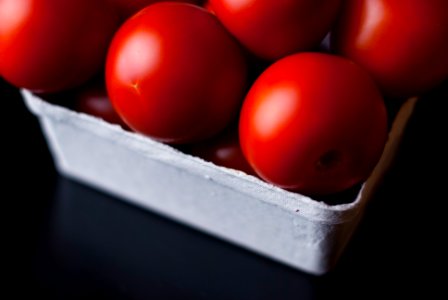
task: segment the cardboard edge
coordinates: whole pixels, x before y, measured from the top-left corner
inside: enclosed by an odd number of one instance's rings
[[[286,191],[242,172],[215,165],[200,158],[183,153],[167,145],[136,133],[125,131],[120,126],[110,124],[100,119],[59,106],[49,103],[34,95],[29,91],[22,88],[21,92],[27,106],[35,115],[53,119],[62,122],[68,122],[75,126],[104,138],[116,141],[121,141],[126,146],[145,155],[189,172],[195,175],[205,177],[227,187],[248,195],[252,197],[256,197],[268,204],[281,208],[293,214],[299,214],[307,219],[327,224],[338,224],[347,222],[353,219],[360,213],[367,202],[372,197],[384,174],[390,166],[394,158],[405,127],[415,105],[416,99],[408,100],[401,108],[394,122],[382,157],[369,178],[354,201],[346,204],[330,205],[297,193]]]
[[[361,194],[362,201],[360,202],[364,205],[369,202],[382,183],[385,176],[389,169],[391,168],[396,157],[403,138],[404,133],[408,123],[415,109],[418,100],[417,96],[409,99],[404,102],[393,121],[389,135],[388,141],[385,146],[383,153],[380,159],[369,178],[364,185]]]

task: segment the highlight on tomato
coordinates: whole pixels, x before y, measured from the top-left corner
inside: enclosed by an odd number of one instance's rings
[[[272,61],[296,52],[310,50],[317,46],[333,26],[340,8],[341,0],[242,0],[238,1],[232,0],[209,0],[209,6],[224,25],[251,53],[262,59]]]
[[[259,77],[251,88],[244,102],[239,123],[240,142],[244,154],[250,164],[261,178],[283,188],[309,195],[325,195],[343,191],[366,179],[380,158],[388,135],[386,108],[382,97],[370,76],[361,68],[347,59],[328,54],[312,53],[302,53],[289,56],[273,64]]]
[[[383,92],[390,97],[405,98],[419,95],[435,87],[448,77],[448,0],[349,0],[344,2],[344,6],[337,25],[332,35],[332,45],[336,52],[353,60],[370,73]]]
[[[108,93],[115,108],[124,121],[134,130],[160,141],[175,144],[194,142],[213,136],[225,128],[231,121],[237,117],[246,88],[247,66],[241,48],[214,16],[202,8],[190,4],[162,2],[149,6],[123,24],[113,39],[108,55],[106,69],[106,81]]]
[[[114,10],[107,6],[102,1],[80,0],[0,0],[0,73],[5,80],[18,87],[24,88],[41,93],[50,93],[66,90],[80,85],[89,79],[103,68],[108,46],[119,24],[119,19]]]

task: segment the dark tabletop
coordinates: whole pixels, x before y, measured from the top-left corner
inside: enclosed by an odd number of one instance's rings
[[[366,214],[355,235],[335,269],[324,277],[315,277],[284,266],[176,223],[152,213],[139,209],[84,185],[58,175],[36,119],[27,111],[17,90],[0,80],[0,97],[2,105],[2,141],[3,191],[2,202],[6,223],[2,246],[6,268],[1,268],[8,279],[2,283],[4,293],[10,289],[14,294],[3,299],[16,299],[25,294],[46,299],[326,299],[352,298],[364,299],[366,295],[381,297],[392,292],[399,294],[425,292],[425,299],[434,299],[427,294],[443,288],[447,277],[444,272],[445,255],[441,244],[445,242],[448,216],[443,208],[448,199],[446,192],[447,180],[447,148],[443,145],[448,140],[447,111],[448,94],[446,85],[419,102],[407,128],[398,158],[372,202],[368,205]]]

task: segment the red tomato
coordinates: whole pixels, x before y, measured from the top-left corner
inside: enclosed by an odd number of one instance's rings
[[[379,159],[388,135],[386,109],[381,95],[369,75],[362,69],[347,59],[327,54],[311,53],[302,53],[287,57],[273,64],[258,78],[250,90],[244,102],[239,125],[241,145],[246,158],[261,178],[280,187],[310,195],[324,195],[342,191],[366,179]]]
[[[203,6],[203,8],[210,12],[210,13],[215,14],[211,3],[210,0],[205,0],[202,6]]]
[[[106,0],[106,3],[110,4],[118,8],[123,17],[126,18],[130,17],[130,16],[147,6],[158,2],[167,1],[165,0]],[[170,0],[170,2],[177,2],[196,3],[199,1],[193,0]]]
[[[213,10],[229,31],[251,52],[261,58],[268,60],[274,60],[299,51],[309,50],[318,45],[330,29],[337,16],[341,0],[233,0],[210,0]]]
[[[215,17],[202,8],[190,4],[165,2],[152,5],[146,8],[125,23],[115,36],[108,55],[106,70],[106,82],[109,95],[113,104],[117,111],[130,127],[136,131],[152,137],[160,141],[172,143],[187,143],[207,138],[222,130],[238,113],[244,93],[247,69],[242,50]]]
[[[247,174],[254,175],[256,174],[243,155],[239,142],[238,131],[236,128],[232,128],[222,134],[197,144],[191,145],[189,152],[193,155],[200,157],[207,161],[213,162],[214,164],[242,171]]]
[[[368,70],[385,94],[396,97],[407,97],[416,95],[430,89],[448,77],[448,0],[347,0],[339,24],[333,35],[333,46],[339,53],[350,58]]]
[[[103,5],[102,1],[80,0],[0,0],[0,72],[5,79],[14,85],[39,92],[52,92],[66,89],[81,84],[101,69],[103,65],[108,46],[118,23],[118,17]]]
[[[100,85],[94,85],[85,87],[74,93],[75,107],[76,110],[102,119],[108,122],[113,124],[117,124],[123,127],[123,128],[127,128],[126,124],[124,123],[116,112],[111,103],[106,90],[104,86]]]

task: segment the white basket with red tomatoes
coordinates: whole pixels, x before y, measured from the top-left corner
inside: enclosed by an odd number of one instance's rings
[[[283,263],[314,274],[324,274],[336,263],[382,178],[392,162],[402,134],[418,97],[448,78],[448,2],[444,0],[331,0],[323,1],[233,0],[185,1],[167,2],[151,0],[128,1],[120,0],[0,0],[0,76],[21,89],[27,105],[39,118],[58,170],[63,174],[119,196],[124,200],[154,211]],[[400,107],[396,115],[385,107]],[[320,45],[325,36],[330,45]]]

